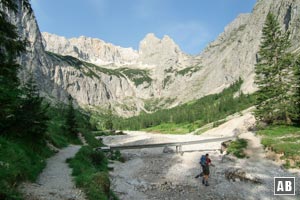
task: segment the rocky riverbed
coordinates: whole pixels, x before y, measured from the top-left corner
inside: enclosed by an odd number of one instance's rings
[[[300,199],[300,177],[299,172],[290,172],[282,168],[278,164],[266,159],[262,146],[260,145],[259,138],[255,137],[254,133],[247,131],[247,127],[253,123],[253,116],[247,114],[232,119],[219,127],[211,130],[199,136],[191,135],[170,135],[152,134],[141,132],[127,132],[127,135],[117,136],[111,136],[104,138],[104,143],[111,145],[145,144],[166,142],[183,141],[216,137],[224,137],[233,136],[239,130],[239,136],[248,140],[249,146],[247,150],[249,158],[243,159],[237,159],[231,156],[221,154],[216,148],[220,148],[220,143],[212,143],[183,146],[183,154],[176,154],[173,147],[168,147],[163,154],[164,148],[159,148],[127,150],[123,150],[122,154],[125,158],[126,162],[122,163],[118,162],[114,162],[110,164],[113,169],[110,173],[112,184],[112,188],[121,200],[139,200],[144,199],[155,200],[164,200],[223,199],[251,199],[255,200],[260,199]],[[273,196],[273,177],[285,177],[289,176],[296,177],[296,196]],[[213,162],[216,167],[211,167],[211,174],[209,182],[210,186],[206,186],[202,185],[201,178],[194,178],[200,171],[200,167],[198,163],[200,156],[205,153],[209,153]]]

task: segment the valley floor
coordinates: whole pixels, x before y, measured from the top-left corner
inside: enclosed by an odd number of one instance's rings
[[[270,160],[265,159],[265,153],[258,138],[251,132],[246,131],[254,123],[254,118],[249,112],[242,116],[238,116],[232,119],[218,127],[210,130],[200,135],[171,135],[153,134],[142,132],[126,132],[128,135],[116,136],[109,136],[104,138],[104,143],[108,145],[121,145],[144,144],[168,142],[198,140],[203,139],[225,137],[237,135],[248,140],[248,146],[247,153],[250,158],[238,160],[230,156],[224,156],[216,149],[220,149],[220,142],[213,143],[183,146],[183,155],[172,153],[163,153],[163,148],[158,148],[134,150],[123,150],[122,153],[126,160],[125,163],[114,162],[111,167],[115,169],[110,173],[112,182],[112,188],[121,200],[134,200],[147,199],[152,200],[157,199],[161,200],[206,199],[254,199],[299,199],[300,195],[300,176],[299,172],[289,172]],[[296,196],[273,196],[273,177],[282,177],[291,176],[296,178]],[[206,152],[210,154],[213,163],[216,167],[211,167],[210,186],[207,187],[201,184],[201,179],[195,177],[200,171],[200,167],[198,163],[200,156]]]

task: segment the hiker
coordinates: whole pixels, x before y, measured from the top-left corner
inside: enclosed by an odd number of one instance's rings
[[[211,166],[215,166],[211,163],[211,159],[209,158],[209,154],[207,154],[205,155],[206,159],[206,162],[204,166],[203,167],[203,177],[202,184],[205,184],[205,186],[209,186],[208,181],[208,180],[210,173],[209,167]]]
[[[201,164],[202,172],[199,173],[201,174],[196,175],[195,178],[198,178],[203,176],[204,166],[205,168],[206,162],[206,155],[209,155],[207,154],[205,155],[202,155],[199,162],[200,166]]]

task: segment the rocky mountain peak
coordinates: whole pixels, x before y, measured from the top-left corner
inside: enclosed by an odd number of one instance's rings
[[[123,48],[100,40],[82,36],[70,39],[47,33],[43,33],[43,42],[45,49],[43,48],[41,36],[33,14],[29,14],[26,10],[22,9],[16,14],[10,14],[12,20],[18,28],[21,37],[26,39],[30,42],[29,51],[20,58],[20,64],[30,71],[34,71],[40,90],[51,98],[62,101],[66,101],[68,94],[72,95],[79,105],[96,107],[106,104],[114,105],[116,111],[125,116],[136,114],[149,106],[152,101],[165,107],[179,104],[214,93],[218,93],[241,77],[244,81],[242,90],[247,93],[255,92],[254,71],[261,38],[261,33],[265,20],[266,15],[271,12],[276,16],[283,31],[288,30],[291,34],[292,52],[300,52],[300,33],[300,0],[258,0],[251,14],[241,14],[233,22],[229,24],[214,42],[210,43],[206,49],[198,56],[190,56],[183,53],[175,42],[168,35],[158,39],[153,33],[147,34],[141,42],[138,51],[128,48]],[[44,50],[63,55],[69,55],[76,58],[67,58],[46,52]],[[22,79],[27,78],[24,70],[19,73]],[[97,66],[85,64],[77,59],[96,64]],[[22,0],[16,0],[20,5]],[[163,103],[167,100],[173,103]]]
[[[139,49],[139,53],[142,54],[146,53],[150,51],[153,53],[158,52],[164,51],[171,50],[181,51],[178,45],[174,42],[172,38],[171,38],[167,35],[163,35],[165,36],[161,39],[157,38],[154,33],[150,33],[145,36],[145,37],[140,43]]]
[[[144,39],[140,42],[139,51],[134,50],[131,48],[123,48],[103,41],[103,40],[81,36],[77,38],[71,38],[71,39],[44,32],[46,33],[42,33],[44,40],[44,45],[46,50],[55,53],[63,55],[69,55],[84,61],[90,62],[99,65],[103,65],[119,67],[126,65],[131,65],[133,68],[136,64],[143,68],[152,68],[156,66],[169,66],[181,62],[185,54],[181,52],[180,48],[173,40],[173,39],[166,35],[161,39],[157,37],[152,33],[147,34]]]
[[[179,47],[173,40],[173,39],[166,35],[161,39],[157,38],[153,33],[150,33],[146,35],[146,37],[140,42],[139,51],[139,61],[145,64],[156,65],[166,65],[168,61],[175,61],[173,62],[169,63],[174,65],[175,64],[179,62],[185,54],[181,51]]]

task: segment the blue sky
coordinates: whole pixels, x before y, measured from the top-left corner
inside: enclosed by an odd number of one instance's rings
[[[31,0],[32,5],[41,31],[49,32],[69,38],[74,37],[78,37],[82,35],[101,39],[119,46],[126,47],[132,47],[138,50],[139,43],[147,33],[154,33],[157,37],[161,38],[165,35],[169,35],[180,47],[185,52],[191,54],[199,54],[207,44],[215,39],[225,29],[223,28],[241,13],[246,13],[251,12],[255,4],[256,0]]]

